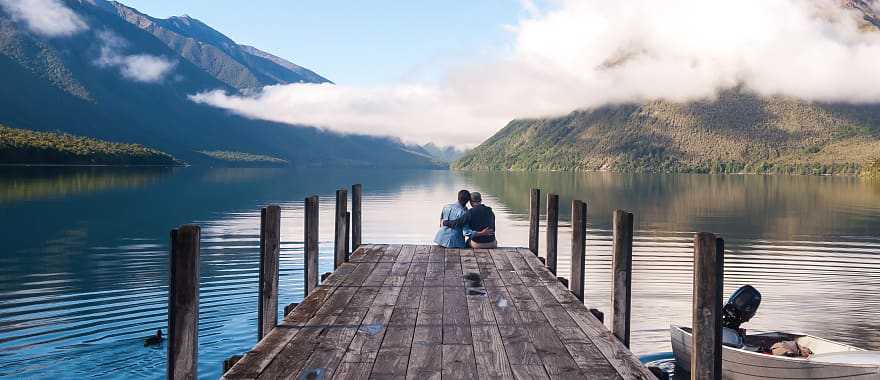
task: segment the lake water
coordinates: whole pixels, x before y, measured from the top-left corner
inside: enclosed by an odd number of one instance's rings
[[[274,202],[283,207],[280,295],[282,305],[300,300],[303,295],[302,270],[303,198],[314,193],[321,196],[321,272],[331,270],[334,189],[364,183],[364,240],[368,243],[430,243],[437,227],[440,210],[462,187],[484,193],[484,202],[495,209],[501,245],[527,246],[527,196],[531,186],[561,194],[560,275],[569,276],[570,200],[582,199],[588,202],[587,303],[607,312],[610,299],[610,227],[612,211],[617,207],[635,212],[636,234],[634,246],[632,349],[639,354],[669,350],[669,323],[690,324],[693,232],[714,231],[726,239],[725,294],[748,282],[765,295],[757,316],[745,327],[801,331],[872,349],[880,349],[880,187],[854,178],[780,176],[626,175],[603,173],[461,173],[442,171],[227,169],[93,169],[0,168],[0,377],[53,378],[164,378],[165,348],[143,348],[143,338],[166,325],[168,246],[169,230],[183,223],[197,223],[203,227],[199,352],[200,378],[217,378],[224,358],[247,351],[256,342],[259,207]]]

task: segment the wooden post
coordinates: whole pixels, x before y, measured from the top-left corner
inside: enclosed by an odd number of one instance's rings
[[[540,208],[540,189],[531,189],[530,194],[529,221],[529,248],[532,253],[537,256],[539,252],[539,230]]]
[[[334,244],[334,270],[340,266],[345,262],[346,256],[345,250],[346,246],[345,238],[346,234],[346,228],[345,223],[347,208],[347,193],[346,189],[340,189],[336,191],[335,227]]]
[[[312,293],[318,286],[319,266],[319,199],[317,195],[305,198],[305,214],[304,243],[305,241],[304,259],[305,296]]]
[[[572,217],[571,221],[572,229],[572,241],[571,245],[572,249],[571,270],[571,289],[576,297],[582,301],[584,300],[585,275],[586,228],[587,220],[587,204],[579,200],[572,200]]]
[[[723,283],[723,269],[724,251],[723,240],[710,233],[699,233],[695,235],[694,244],[693,311],[693,341],[691,359],[691,374],[693,379],[704,380],[712,380],[721,379],[722,361],[722,320],[721,316]]]
[[[241,355],[233,355],[223,361],[223,372],[224,374],[230,370],[243,356]]]
[[[284,312],[285,317],[296,308],[299,304],[300,303],[292,303],[285,306],[283,313]]]
[[[261,209],[260,256],[260,264],[258,314],[257,341],[259,341],[273,329],[277,324],[279,269],[280,241],[280,231],[281,209],[275,204]]]
[[[199,266],[200,244],[200,227],[195,225],[184,225],[171,231],[171,246],[168,303],[169,307],[168,328],[167,379],[195,379],[197,375],[198,324],[199,310],[199,289],[200,277]]]
[[[354,184],[352,187],[351,224],[351,251],[356,250],[362,243],[362,184]]]
[[[350,257],[351,251],[350,241],[351,225],[351,213],[346,211],[345,216],[345,240],[344,238],[345,244],[344,243],[345,251],[345,261],[348,262]]]
[[[615,210],[613,217],[613,250],[612,316],[612,330],[614,334],[625,346],[629,348],[630,336],[631,286],[632,272],[633,214],[620,210]]]
[[[558,233],[559,197],[555,194],[548,194],[547,199],[547,218],[546,241],[546,265],[552,274],[556,275],[557,267],[557,249]]]

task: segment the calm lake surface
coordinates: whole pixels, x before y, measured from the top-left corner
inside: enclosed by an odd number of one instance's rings
[[[610,222],[615,207],[635,212],[636,233],[633,284],[633,350],[639,354],[670,350],[668,326],[691,323],[692,240],[694,231],[717,232],[726,239],[725,294],[744,284],[754,285],[765,295],[757,316],[745,327],[801,331],[876,350],[880,344],[880,187],[854,178],[780,176],[626,175],[603,173],[463,173],[440,171],[217,169],[2,168],[0,176],[0,378],[164,378],[165,348],[143,348],[143,338],[166,325],[169,230],[183,223],[197,223],[203,227],[199,353],[200,378],[218,378],[224,358],[247,351],[256,342],[259,207],[274,202],[283,207],[280,295],[282,305],[300,300],[303,295],[302,268],[303,198],[314,193],[321,196],[321,271],[331,271],[334,189],[364,183],[364,240],[368,243],[430,243],[436,230],[441,206],[453,201],[459,188],[482,191],[485,203],[495,209],[501,245],[527,246],[528,189],[535,186],[561,195],[560,276],[569,276],[570,202],[576,198],[588,201],[587,303],[607,312],[610,299]]]

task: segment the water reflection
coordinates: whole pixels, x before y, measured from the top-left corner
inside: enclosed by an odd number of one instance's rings
[[[0,376],[124,378],[162,378],[165,349],[144,348],[141,339],[166,324],[167,241],[170,228],[191,221],[203,226],[200,344],[200,378],[217,378],[223,358],[249,349],[255,342],[259,207],[270,202],[282,205],[281,303],[295,302],[302,297],[302,198],[313,193],[321,195],[321,270],[331,269],[333,191],[356,182],[365,184],[364,227],[365,242],[429,243],[438,225],[440,206],[453,201],[457,190],[466,188],[483,192],[485,202],[495,209],[501,244],[526,246],[528,190],[536,186],[561,195],[560,274],[567,276],[569,257],[568,203],[574,198],[589,202],[589,221],[587,302],[607,312],[610,299],[610,221],[613,208],[631,209],[636,217],[632,348],[638,353],[668,350],[668,324],[690,322],[692,232],[699,230],[719,232],[727,238],[726,291],[748,282],[758,287],[766,296],[752,328],[797,330],[880,350],[880,316],[874,315],[880,304],[874,292],[880,282],[880,215],[880,188],[851,178],[759,176],[641,175],[550,173],[457,173],[442,171],[230,169],[119,170],[69,169],[54,171],[43,168],[35,172],[0,169],[0,188],[13,195],[1,199],[2,227],[0,262]]]

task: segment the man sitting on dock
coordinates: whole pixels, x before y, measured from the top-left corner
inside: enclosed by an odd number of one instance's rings
[[[473,191],[470,195],[470,200],[471,208],[464,215],[457,219],[453,220],[444,220],[442,225],[453,228],[467,228],[476,232],[471,233],[467,244],[472,248],[497,248],[497,243],[495,236],[495,215],[491,208],[482,204],[481,194]]]
[[[455,220],[465,215],[467,211],[466,205],[471,199],[471,193],[467,190],[461,190],[458,194],[458,198],[457,203],[453,203],[445,206],[441,213],[441,226],[434,239],[435,243],[443,247],[450,248],[462,248],[466,247],[464,235],[470,235],[472,231],[464,227],[453,228],[442,225],[444,221]]]

